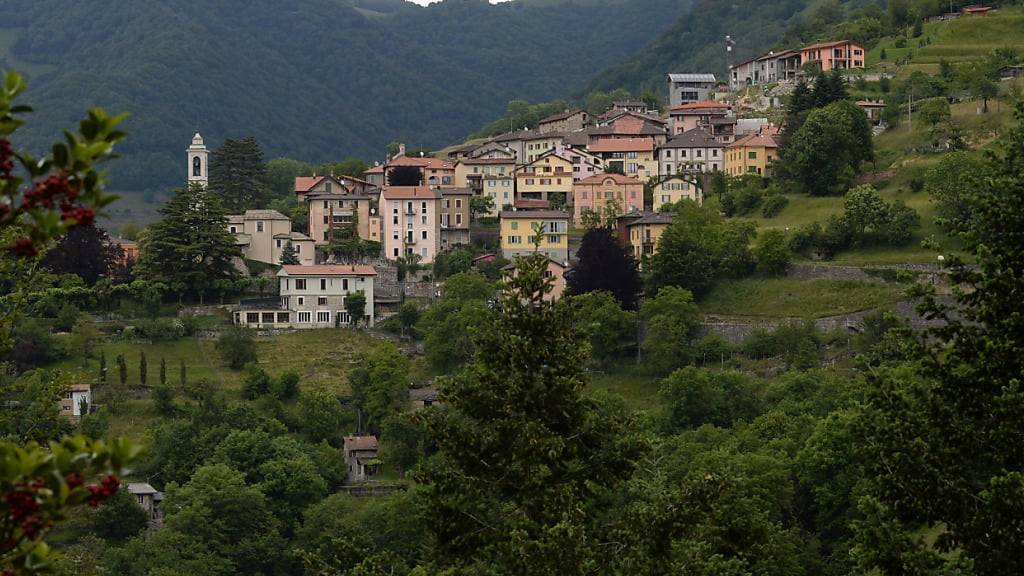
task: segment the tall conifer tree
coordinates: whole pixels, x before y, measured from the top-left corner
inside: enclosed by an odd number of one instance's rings
[[[209,190],[219,198],[225,209],[230,213],[241,213],[249,209],[265,208],[270,199],[270,189],[262,151],[255,137],[249,136],[239,140],[226,139],[222,146],[213,152],[209,169]]]

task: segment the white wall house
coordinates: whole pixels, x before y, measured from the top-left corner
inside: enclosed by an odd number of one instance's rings
[[[83,384],[72,384],[66,392],[60,403],[60,415],[77,422],[81,417],[89,411],[91,404],[91,386],[87,383]]]
[[[374,281],[376,273],[372,265],[333,264],[308,266],[296,265],[283,266],[278,274],[279,284],[280,304],[278,308],[237,309],[234,313],[235,323],[255,328],[287,327],[304,329],[325,328],[351,325],[351,319],[345,307],[346,297],[362,290],[366,300],[364,317],[360,321],[361,325],[374,326]]]

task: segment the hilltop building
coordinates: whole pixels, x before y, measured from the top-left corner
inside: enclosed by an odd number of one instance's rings
[[[717,82],[714,74],[673,74],[667,76],[670,107],[710,99]]]

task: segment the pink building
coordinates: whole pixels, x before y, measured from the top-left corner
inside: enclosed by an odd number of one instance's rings
[[[637,179],[614,173],[607,173],[586,178],[574,183],[573,192],[574,220],[579,223],[584,211],[588,210],[601,214],[608,203],[617,202],[620,213],[625,213],[643,209],[643,182]]]

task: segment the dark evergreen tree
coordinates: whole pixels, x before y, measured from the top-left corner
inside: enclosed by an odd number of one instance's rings
[[[282,250],[280,258],[280,263],[283,265],[296,265],[300,264],[298,255],[292,242],[288,240]]]
[[[160,384],[162,385],[166,384],[166,361],[164,357],[161,357],[160,365],[159,380]]]
[[[595,500],[629,477],[638,453],[636,444],[622,438],[623,414],[601,411],[596,401],[584,394],[587,346],[575,329],[571,304],[545,300],[553,282],[545,276],[549,261],[542,254],[518,259],[516,274],[500,297],[500,313],[492,314],[477,335],[475,360],[440,386],[445,409],[421,412],[428,439],[438,450],[416,474],[423,490],[425,519],[435,542],[430,573],[487,574],[582,575],[600,551],[594,530],[599,509]]]
[[[105,383],[107,380],[107,370],[105,352],[101,351],[99,362],[99,375],[100,381]]]
[[[93,285],[101,276],[106,275],[114,263],[118,261],[122,251],[117,247],[110,244],[108,234],[93,224],[78,226],[70,230],[43,258],[41,265],[55,274],[76,274],[88,285]]]
[[[147,382],[147,373],[148,367],[146,357],[144,351],[140,352],[139,375],[140,381],[140,385],[145,386]]]
[[[578,295],[601,290],[611,293],[619,302],[623,309],[636,311],[638,295],[641,291],[641,283],[637,263],[630,250],[620,243],[611,229],[601,227],[588,230],[584,236],[577,254],[577,262],[567,273],[567,287],[569,295]]]
[[[231,213],[241,213],[248,209],[265,208],[270,199],[270,188],[268,182],[266,166],[263,159],[263,153],[255,137],[250,136],[239,140],[227,139],[212,155],[209,168],[209,189],[212,195],[216,196],[227,211]]]
[[[186,366],[184,360],[180,360],[179,369],[179,384],[183,389],[187,384],[187,373]]]
[[[200,186],[193,185],[184,189],[179,189],[160,211],[162,219],[149,227],[141,249],[136,272],[140,279],[163,283],[179,295],[194,294],[202,298],[211,290],[224,290],[227,286],[237,282],[239,274],[231,259],[241,256],[234,237],[228,232],[225,213],[216,197]]]

